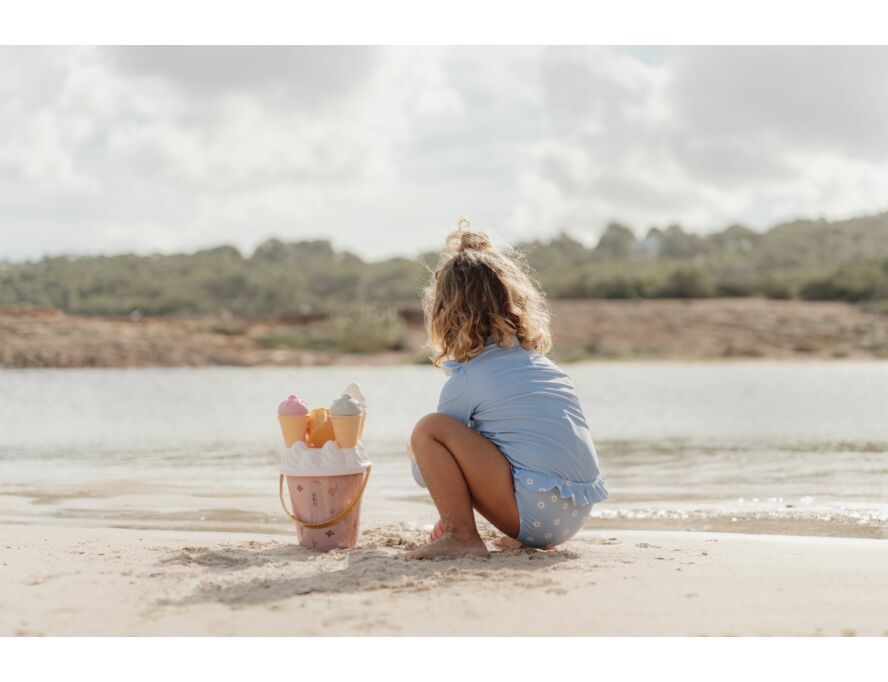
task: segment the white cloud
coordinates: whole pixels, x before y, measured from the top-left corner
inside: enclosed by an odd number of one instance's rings
[[[317,109],[348,96],[354,89],[359,89],[374,70],[383,50],[370,47],[303,47],[251,46],[236,48],[213,46],[202,47],[171,46],[160,49],[153,47],[131,47],[108,49],[109,60],[124,73],[160,80],[178,87],[188,96],[212,97],[240,93],[253,94],[263,92],[278,97],[289,105],[304,111]]]
[[[247,250],[266,237],[325,237],[365,255],[409,254],[437,245],[460,214],[510,240],[541,237],[565,227],[593,239],[608,220],[620,220],[639,228],[676,221],[701,231],[743,221],[757,227],[799,215],[842,216],[888,208],[883,188],[888,180],[888,88],[884,87],[888,50],[876,48],[703,48],[648,51],[598,48],[122,48],[0,48],[0,259],[68,252],[179,250],[230,242]]]
[[[547,60],[553,134],[539,144],[534,161],[521,180],[527,197],[514,219],[529,231],[528,220],[537,226],[558,223],[593,237],[607,220],[621,220],[639,228],[676,221],[703,232],[737,221],[759,227],[797,216],[843,216],[888,209],[884,187],[888,177],[888,131],[882,123],[888,115],[888,90],[883,86],[888,60],[888,49],[733,48],[681,48],[655,63],[637,60],[624,51],[559,50]]]

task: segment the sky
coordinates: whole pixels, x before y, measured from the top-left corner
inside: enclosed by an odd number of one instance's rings
[[[792,218],[846,218],[888,209],[888,48],[655,47],[197,48],[20,48],[0,47],[0,260],[19,260],[59,254],[180,252],[230,243],[248,253],[263,240],[324,238],[369,259],[412,254],[438,247],[461,216],[505,243],[548,238],[564,230],[591,245],[609,221],[619,221],[642,235],[651,227],[678,223],[690,232],[707,233],[739,222],[758,230]]]

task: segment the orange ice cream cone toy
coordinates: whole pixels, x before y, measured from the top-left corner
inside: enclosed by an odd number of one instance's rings
[[[327,442],[335,439],[333,425],[330,419],[330,411],[324,408],[311,409],[308,438],[310,447],[317,448],[321,448]]]

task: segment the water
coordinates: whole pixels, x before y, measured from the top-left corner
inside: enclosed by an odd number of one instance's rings
[[[612,500],[595,507],[592,525],[854,534],[884,537],[888,514],[888,363],[622,363],[568,365],[593,431]],[[7,493],[24,487],[121,482],[172,486],[199,483],[214,490],[264,494],[274,477],[280,444],[275,405],[293,391],[313,405],[325,405],[352,379],[364,387],[370,406],[364,441],[376,466],[371,490],[378,506],[423,495],[410,476],[403,448],[414,422],[433,408],[444,378],[439,370],[422,366],[391,367],[23,370],[0,372],[0,485]]]

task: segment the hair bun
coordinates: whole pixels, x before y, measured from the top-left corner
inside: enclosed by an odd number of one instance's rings
[[[470,251],[482,251],[492,247],[492,243],[489,238],[484,232],[474,231],[462,228],[469,226],[469,222],[461,218],[458,224],[459,229],[448,235],[446,242],[449,249],[453,254],[458,254]]]

